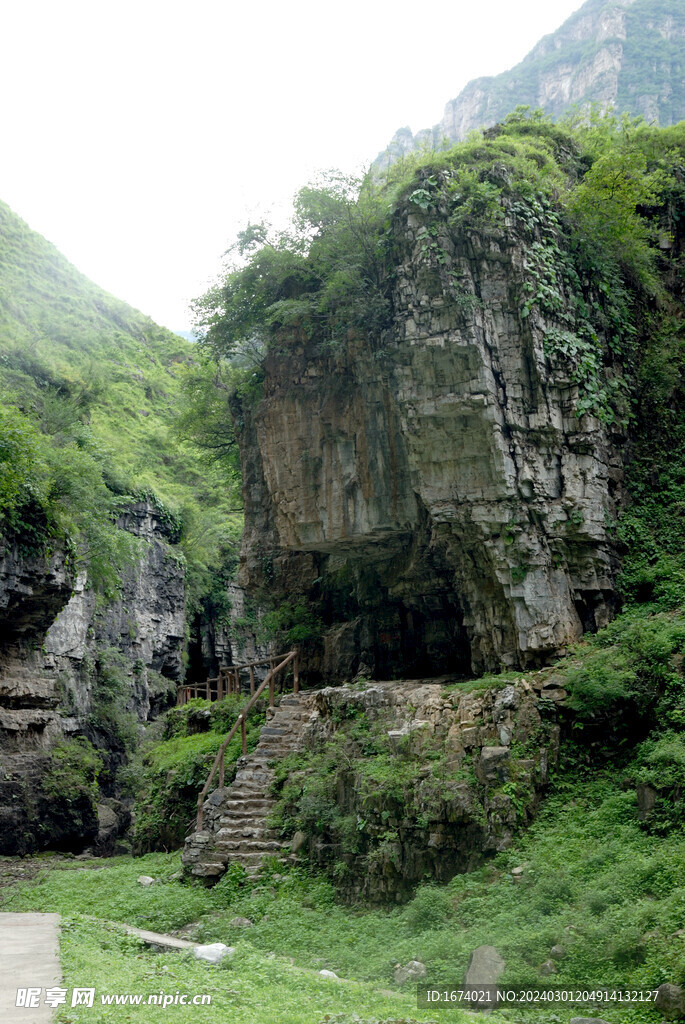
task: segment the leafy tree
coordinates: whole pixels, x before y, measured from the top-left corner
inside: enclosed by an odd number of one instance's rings
[[[331,172],[320,181],[302,188],[295,198],[291,229],[273,234],[266,224],[248,225],[228,254],[230,260],[226,277],[194,303],[196,326],[202,337],[202,344],[216,356],[230,357],[234,365],[259,365],[273,339],[293,330],[308,338],[315,334],[323,340],[333,341],[345,336],[351,328],[375,335],[389,323],[390,306],[388,293],[387,222],[389,207],[386,191],[368,179],[362,180]]]

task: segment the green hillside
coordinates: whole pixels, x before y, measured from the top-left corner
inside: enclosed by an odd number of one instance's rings
[[[220,553],[233,547],[240,528],[240,517],[231,512],[239,498],[231,493],[231,468],[203,462],[196,448],[182,440],[174,428],[184,405],[184,395],[199,368],[194,346],[96,286],[74,268],[55,247],[31,229],[4,204],[0,202],[0,386],[3,426],[0,454],[0,504],[5,528],[29,527],[37,542],[66,531],[78,548],[85,533],[92,555],[103,547],[105,581],[116,555],[110,516],[121,497],[148,495],[167,511],[189,561],[191,585],[197,595],[207,584],[207,565],[216,566]]]

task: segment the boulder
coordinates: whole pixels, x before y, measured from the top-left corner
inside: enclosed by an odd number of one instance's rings
[[[326,979],[340,981],[339,977],[334,971],[323,969],[318,972],[319,976]]]
[[[657,790],[645,783],[640,783],[637,787],[637,795],[638,817],[639,821],[648,821],[653,812],[658,794]]]
[[[544,977],[553,975],[559,972],[556,965],[550,958],[541,965],[541,966],[539,971],[540,975]]]
[[[104,804],[99,804],[97,808],[98,822],[98,833],[94,846],[97,853],[101,856],[110,856],[113,854],[119,832],[120,825],[119,818],[112,808]]]
[[[471,952],[463,983],[464,987],[480,986],[492,986],[496,985],[507,964],[494,947],[487,945],[482,945]]]
[[[669,983],[665,983],[658,987],[655,1003],[656,1008],[660,1011],[665,1019],[670,1020],[680,1019],[685,1017],[685,990],[680,986]]]
[[[507,781],[509,774],[509,765],[510,751],[508,747],[502,746],[487,746],[482,748],[480,759],[476,765],[476,774],[482,783],[494,785]]]
[[[301,831],[296,831],[292,839],[290,845],[291,853],[296,854],[306,845],[307,839],[306,835]]]
[[[413,960],[408,962],[405,966],[397,965],[394,971],[394,979],[397,984],[402,985],[408,982],[414,982],[426,977],[427,971],[426,967],[422,962]]]
[[[238,928],[250,928],[254,926],[254,922],[249,919],[245,917],[237,916],[232,919],[229,923],[229,927]]]
[[[557,961],[560,961],[564,959],[566,955],[566,949],[561,945],[554,945],[550,951],[550,958]]]
[[[229,947],[222,943],[215,943],[206,945],[199,945],[194,948],[194,955],[196,959],[200,959],[212,964],[218,964],[228,956],[232,956],[235,951],[235,947]]]
[[[137,878],[137,883],[143,887],[148,887],[155,884],[155,879],[150,876],[142,875]]]

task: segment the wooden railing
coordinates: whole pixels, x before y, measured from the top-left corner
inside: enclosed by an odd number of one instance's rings
[[[241,693],[240,672],[248,669],[250,694],[254,694],[256,682],[255,675],[255,668],[264,665],[268,665],[272,671],[285,655],[281,655],[232,666],[220,666],[219,675],[199,682],[180,685],[177,690],[177,705],[183,705],[189,700],[195,698],[202,698],[210,701],[221,700],[225,695]],[[297,677],[297,664],[293,672]]]
[[[219,789],[224,787],[224,755],[227,747],[240,727],[241,733],[243,754],[247,754],[246,723],[249,712],[267,687],[269,691],[269,706],[274,707],[276,678],[292,663],[293,667],[293,692],[298,694],[299,682],[298,651],[292,651],[278,658],[271,658],[241,666],[233,666],[233,670],[244,668],[251,668],[251,688],[252,696],[238,716],[237,720],[219,748],[207,780],[198,797],[197,810],[196,831],[203,831],[203,805],[218,769],[219,775]],[[254,684],[254,667],[267,663],[271,666],[264,680],[255,691]]]

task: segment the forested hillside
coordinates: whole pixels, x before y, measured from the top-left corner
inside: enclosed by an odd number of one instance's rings
[[[208,568],[216,569],[222,558],[232,558],[240,526],[240,498],[231,467],[203,461],[196,447],[186,444],[180,424],[187,390],[192,388],[197,361],[195,347],[99,288],[77,271],[53,246],[22,222],[5,204],[0,204],[0,387],[2,391],[3,440],[0,455],[0,512],[4,529],[17,530],[40,546],[66,533],[89,567],[92,583],[114,587],[124,539],[111,522],[127,496],[150,497],[167,516],[188,560],[191,600],[200,601],[211,584]]]

